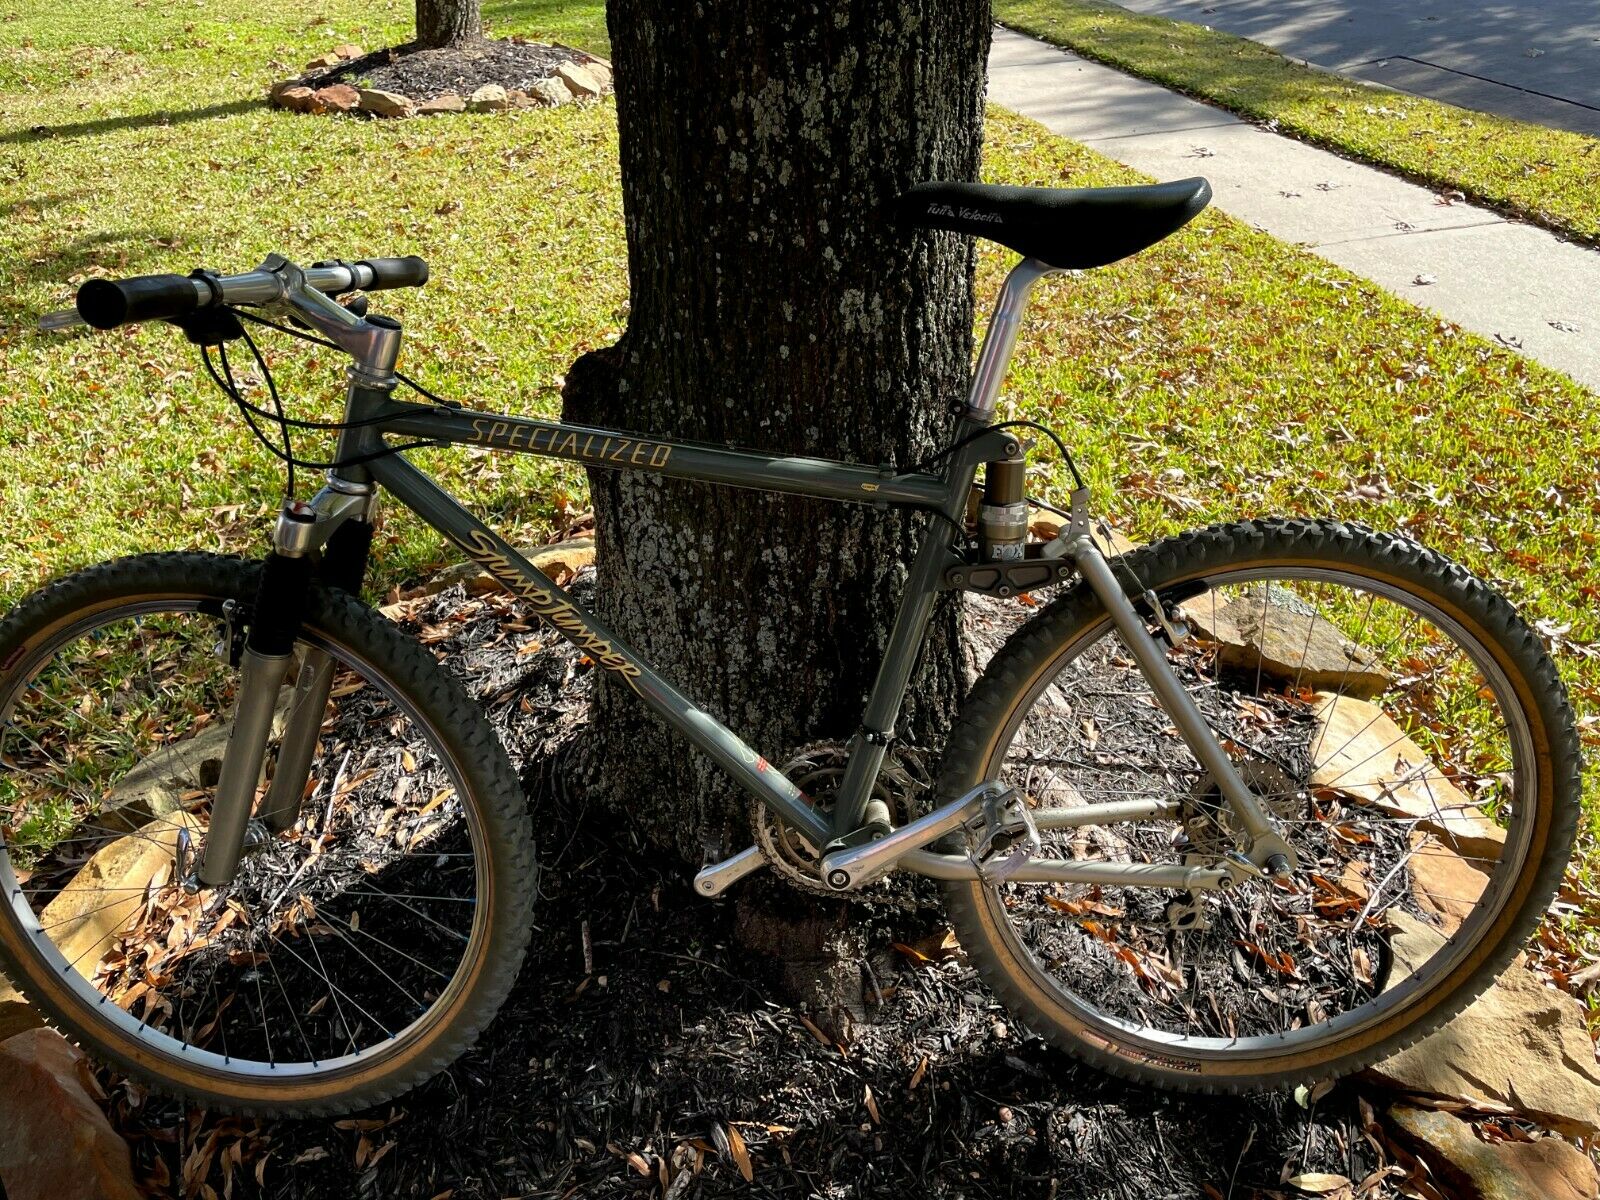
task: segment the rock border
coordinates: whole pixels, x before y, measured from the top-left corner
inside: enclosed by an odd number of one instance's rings
[[[549,108],[575,102],[594,102],[613,92],[612,64],[598,56],[557,43],[548,44],[576,55],[581,61],[562,62],[551,75],[523,89],[508,89],[497,83],[486,83],[465,97],[452,92],[419,101],[398,92],[363,88],[341,81],[313,88],[315,74],[367,56],[365,50],[348,42],[308,62],[305,75],[272,84],[266,96],[271,107],[309,114],[361,114],[373,118],[394,119],[468,112],[476,113]]]

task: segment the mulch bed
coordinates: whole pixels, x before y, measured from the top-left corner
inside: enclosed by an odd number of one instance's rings
[[[296,81],[314,89],[341,82],[401,94],[419,102],[452,93],[466,97],[485,84],[500,84],[508,90],[523,89],[552,76],[563,63],[587,61],[580,52],[564,47],[528,41],[484,39],[455,46],[436,49],[419,49],[409,46],[385,48],[324,70],[315,71]]]
[[[937,926],[878,928],[865,1017],[836,1042],[787,999],[779,966],[735,942],[736,902],[697,899],[681,865],[617,845],[606,818],[557,785],[560,752],[587,717],[588,668],[556,638],[536,653],[518,655],[503,639],[515,602],[498,595],[469,599],[460,587],[412,603],[411,622],[449,631],[437,644],[486,707],[516,761],[548,831],[534,948],[506,1008],[475,1049],[441,1076],[391,1105],[352,1120],[255,1122],[209,1118],[112,1082],[112,1116],[133,1144],[137,1169],[158,1192],[290,1198],[669,1197],[1162,1197],[1284,1195],[1289,1174],[1328,1171],[1359,1182],[1382,1164],[1354,1092],[1342,1087],[1305,1109],[1285,1095],[1243,1099],[1175,1096],[1121,1083],[1021,1035],[958,954],[944,950]],[[925,955],[891,951],[890,937],[923,946]]]

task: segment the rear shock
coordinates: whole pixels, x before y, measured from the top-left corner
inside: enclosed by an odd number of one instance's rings
[[[1024,558],[1028,527],[1028,510],[1025,494],[1026,459],[1019,453],[1016,458],[986,463],[982,502],[979,508],[979,528],[983,558],[987,561],[1016,561]]]

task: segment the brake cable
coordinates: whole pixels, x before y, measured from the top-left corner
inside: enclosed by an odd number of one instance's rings
[[[294,468],[330,469],[359,464],[417,448],[435,448],[448,444],[437,440],[420,440],[345,459],[321,462],[294,457],[289,436],[290,428],[336,433],[382,423],[391,418],[382,414],[354,421],[321,421],[287,417],[270,370],[254,340],[241,326],[241,333],[264,377],[274,406],[271,412],[243,398],[230,368],[222,341],[216,344],[224,372],[220,375],[210,359],[209,346],[201,345],[203,361],[214,382],[237,407],[255,438],[288,467],[289,495],[294,494]],[[1078,488],[1085,486],[1072,455],[1061,438],[1047,426],[1035,421],[1013,420],[989,426],[955,442],[907,469],[911,472],[922,472],[992,431],[1010,428],[1028,428],[1042,433],[1054,443]],[[227,310],[237,318],[286,334],[298,340],[342,352],[342,347],[329,340],[231,306]],[[434,403],[454,411],[464,407],[461,403],[439,395],[398,370],[394,378]],[[947,523],[962,543],[969,536],[966,527],[933,505],[913,506]],[[284,448],[280,450],[257,425],[256,418],[273,421],[279,428]],[[1052,507],[1029,497],[1030,501],[1046,508]]]
[[[374,425],[389,418],[381,415],[356,421],[310,421],[289,417],[285,411],[270,368],[255,341],[241,325],[240,331],[261,373],[272,401],[272,409],[268,410],[245,399],[228,358],[224,341],[215,342],[221,371],[212,360],[208,343],[201,345],[202,360],[212,380],[237,408],[253,436],[287,467],[287,495],[294,496],[296,468],[315,470],[336,469],[368,462],[412,449],[437,447],[446,444],[436,440],[419,440],[347,458],[324,461],[300,458],[293,451],[290,428],[337,432]],[[337,345],[254,316],[235,308],[229,308],[234,315],[290,334],[303,340],[339,349]],[[278,446],[261,427],[257,419],[272,422],[278,426],[282,447]],[[423,394],[450,407],[459,407],[437,399],[424,389],[397,373],[397,377]]]

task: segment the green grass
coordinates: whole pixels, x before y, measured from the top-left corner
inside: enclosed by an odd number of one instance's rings
[[[309,12],[249,7],[241,0],[119,6],[50,0],[0,0],[0,427],[0,600],[11,601],[47,575],[115,553],[183,544],[256,550],[268,527],[280,476],[201,375],[188,347],[166,326],[41,338],[29,330],[35,314],[70,303],[74,281],[88,274],[242,267],[277,249],[299,258],[417,253],[431,260],[435,280],[421,292],[384,294],[377,306],[406,320],[405,368],[449,396],[517,411],[554,414],[564,371],[578,352],[616,337],[626,317],[627,281],[612,106],[386,123],[275,113],[258,102],[268,82],[341,40],[377,46],[405,38],[410,6],[331,0]],[[1215,519],[1276,512],[1330,513],[1409,531],[1500,582],[1515,600],[1576,645],[1599,641],[1600,425],[1588,417],[1596,398],[1566,379],[1470,335],[1308,254],[1212,212],[1170,242],[1123,264],[1040,288],[1007,394],[1012,410],[1061,427],[1111,511],[1142,538]],[[502,525],[542,532],[565,503],[582,503],[582,475],[525,458],[430,452],[423,461]],[[1130,182],[1133,172],[999,111],[990,116],[986,175],[1005,182],[1079,186]],[[603,47],[599,5],[489,4],[496,28]],[[278,380],[301,413],[336,414],[340,367],[325,353],[278,342]],[[379,541],[381,581],[411,577],[445,557],[437,537],[407,514],[392,512]],[[1600,662],[1567,649],[1560,660],[1586,708],[1600,702]],[[980,292],[985,309],[1007,257],[990,247],[982,258]]]
[[[996,0],[996,18],[1015,28],[1256,119],[1274,123],[1280,131],[1395,170],[1583,239],[1600,241],[1600,140],[1356,83],[1299,64],[1257,43],[1188,23],[1134,13],[1101,0]]]
[[[1077,449],[1081,467],[1130,533],[1143,539],[1207,521],[1279,513],[1331,515],[1407,532],[1491,579],[1548,630],[1560,630],[1558,658],[1584,710],[1600,708],[1600,665],[1590,655],[1599,636],[1600,572],[1592,548],[1600,543],[1600,425],[1590,417],[1595,397],[1564,377],[1484,341],[1318,259],[1212,210],[1168,243],[1110,268],[1040,286],[1007,390],[1015,414],[1052,422]],[[992,180],[1048,186],[1094,186],[1133,182],[1139,176],[1024,119],[997,111],[990,115],[985,172]],[[985,254],[979,284],[986,295],[999,283],[1004,257]]]
[[[124,6],[30,0],[25,15],[0,3],[0,498],[5,506],[0,596],[11,599],[49,573],[119,552],[182,544],[254,549],[274,505],[276,473],[170,327],[40,338],[29,330],[38,312],[70,305],[75,283],[91,273],[121,274],[209,266],[241,270],[275,249],[299,258],[419,253],[434,265],[436,280],[423,292],[384,295],[380,307],[407,320],[406,366],[448,394],[516,409],[554,412],[562,373],[578,351],[617,334],[627,291],[612,108],[390,123],[304,118],[270,110],[260,101],[268,84],[341,40],[377,47],[407,38],[409,5],[340,3],[266,10],[234,0]],[[544,526],[582,476],[527,459],[478,459],[459,453],[431,456],[442,476],[509,525]],[[491,27],[606,50],[602,6],[488,2]],[[341,365],[278,338],[277,379],[308,413],[336,417]],[[386,579],[409,576],[440,559],[438,539],[412,519],[388,521],[379,554]],[[328,447],[305,439],[307,455],[321,458]]]

